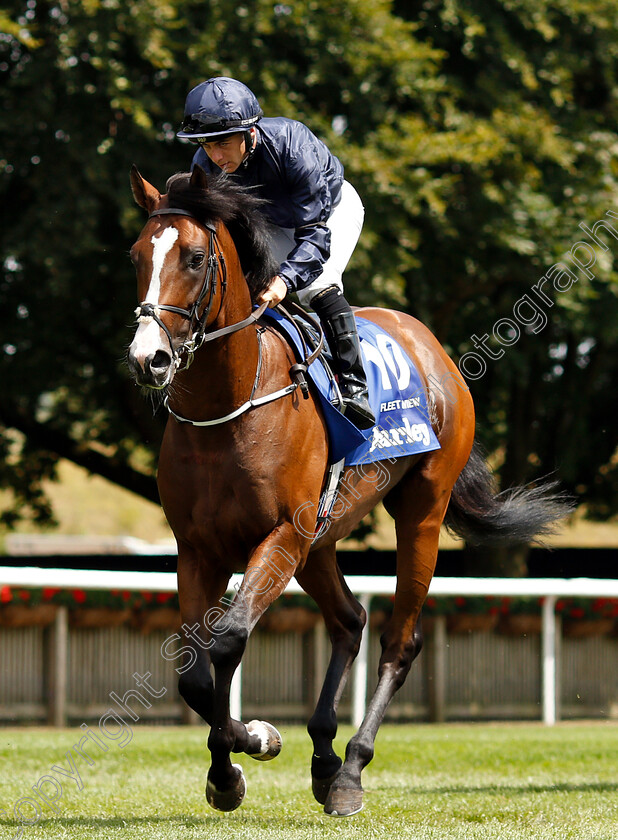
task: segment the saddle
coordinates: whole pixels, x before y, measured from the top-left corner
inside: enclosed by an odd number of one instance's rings
[[[369,389],[369,397],[376,421],[374,428],[361,431],[342,413],[343,403],[320,323],[296,304],[286,300],[285,304],[265,311],[260,320],[280,333],[294,350],[296,362],[289,371],[306,398],[311,388],[320,402],[329,438],[329,467],[319,508],[317,538],[328,526],[328,517],[333,508],[343,469],[347,466],[364,466],[373,463],[439,449],[440,445],[432,428],[432,397],[413,362],[394,338],[371,320],[356,317]]]
[[[318,319],[313,317],[305,310],[293,301],[287,300],[278,304],[277,309],[287,321],[297,329],[301,345],[300,352],[296,347],[298,362],[289,369],[292,377],[298,384],[305,398],[309,396],[309,387],[307,379],[308,368],[316,359],[320,360],[331,384],[336,396],[332,403],[341,411],[343,404],[332,365],[333,357],[325,338],[322,327]],[[289,334],[281,328],[280,322],[274,322],[273,326],[289,341]]]

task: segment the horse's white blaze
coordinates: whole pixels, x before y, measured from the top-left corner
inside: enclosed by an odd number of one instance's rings
[[[153,246],[152,259],[152,274],[145,302],[158,305],[161,291],[161,275],[166,259],[179,235],[178,231],[175,227],[171,226],[164,229],[159,236],[152,236],[151,241]],[[160,328],[154,319],[146,316],[142,316],[132,343],[131,351],[133,355],[142,365],[147,358],[153,355],[160,349],[168,349],[167,340],[162,334]]]

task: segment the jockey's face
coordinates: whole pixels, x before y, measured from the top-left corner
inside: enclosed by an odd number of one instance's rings
[[[244,160],[246,155],[249,150],[246,147],[245,136],[244,132],[225,135],[217,140],[202,142],[200,144],[212,162],[224,171],[228,173],[235,172]],[[252,138],[255,130],[253,128],[252,133]]]

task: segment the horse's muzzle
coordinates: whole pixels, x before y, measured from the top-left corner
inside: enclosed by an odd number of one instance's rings
[[[168,352],[160,349],[153,354],[144,357],[134,351],[132,346],[128,351],[127,358],[128,366],[138,385],[153,389],[162,389],[168,386],[172,380],[175,369],[171,356]]]

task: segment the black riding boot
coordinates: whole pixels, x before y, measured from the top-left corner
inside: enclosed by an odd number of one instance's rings
[[[333,286],[319,293],[311,301],[311,305],[322,323],[327,341],[333,355],[339,386],[343,399],[345,416],[360,429],[369,429],[375,425],[375,418],[368,400],[368,390],[355,319],[351,308],[343,295],[337,287]]]

